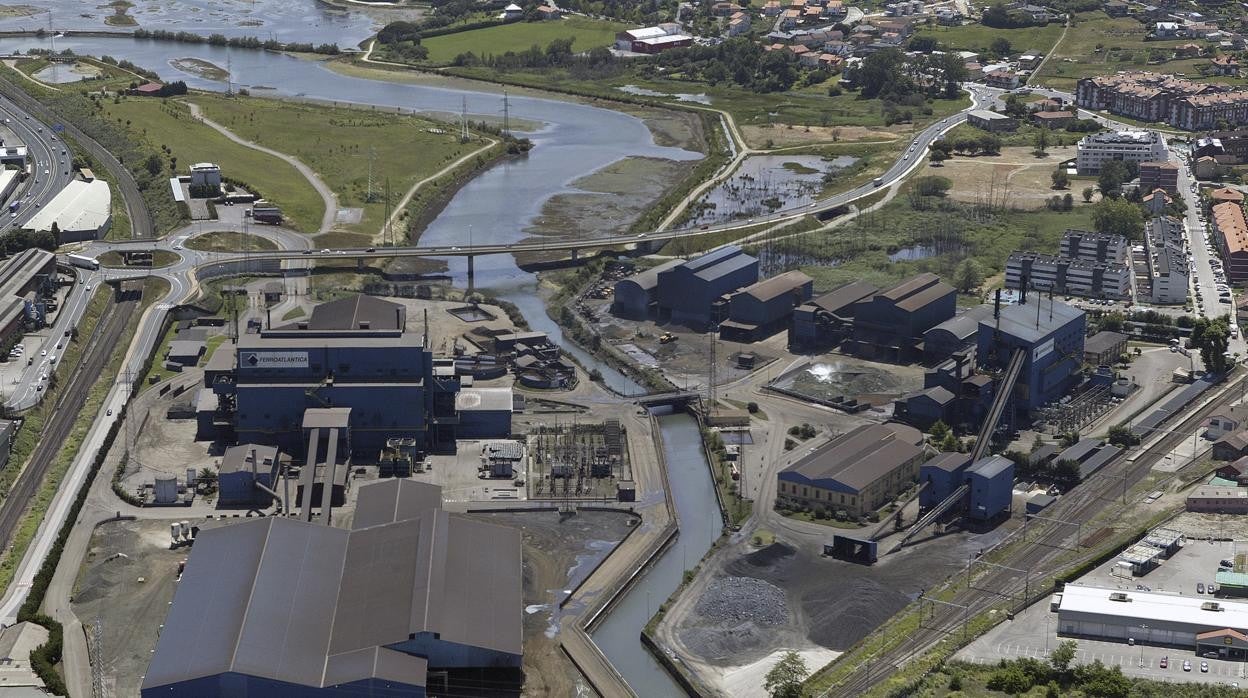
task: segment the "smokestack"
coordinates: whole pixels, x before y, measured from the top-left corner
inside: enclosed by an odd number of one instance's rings
[[[266,307],[267,325],[267,329],[272,329],[271,314],[271,307],[267,308]]]

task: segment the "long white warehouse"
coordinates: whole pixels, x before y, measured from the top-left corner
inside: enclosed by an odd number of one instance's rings
[[[1067,584],[1061,594],[1058,634],[1125,642],[1131,640],[1140,643],[1188,648],[1200,654],[1214,650],[1222,658],[1243,660],[1248,657],[1248,603],[1205,597],[1141,591],[1124,591],[1108,588]]]
[[[38,213],[29,220],[24,227],[36,231],[52,231],[55,224],[59,243],[98,239],[104,236],[111,225],[111,192],[108,182],[97,179],[90,182],[76,180],[72,181]]]

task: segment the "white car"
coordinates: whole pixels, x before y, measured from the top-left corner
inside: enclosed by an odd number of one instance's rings
[[[47,350],[45,349],[46,350],[41,350],[41,357],[46,357],[47,355]]]

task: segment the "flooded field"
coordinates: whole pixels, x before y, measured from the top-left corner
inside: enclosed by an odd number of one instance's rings
[[[641,87],[634,85],[626,85],[616,89],[627,94],[638,96],[672,98],[678,101],[697,103],[707,105],[711,105],[711,99],[706,94],[700,93],[695,94],[687,93],[666,93]]]
[[[32,75],[35,79],[45,83],[54,84],[66,84],[94,78],[100,75],[100,68],[80,62],[71,64],[53,63],[39,70]]]
[[[848,155],[830,159],[815,155],[766,155],[747,158],[730,178],[712,190],[695,205],[694,224],[711,224],[725,222],[738,218],[765,215],[781,208],[791,208],[814,203],[823,190],[825,174],[853,166],[858,160]]]

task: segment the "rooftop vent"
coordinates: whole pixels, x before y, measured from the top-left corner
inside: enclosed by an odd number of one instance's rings
[[[1114,592],[1109,595],[1109,600],[1113,601],[1122,602],[1127,602],[1131,601],[1130,597],[1126,593],[1122,592]]]
[[[366,320],[361,320],[359,323],[359,329],[366,330],[370,329],[371,325],[370,321]]]
[[[1226,610],[1222,607],[1221,607],[1219,602],[1211,601],[1207,601],[1201,604],[1201,609],[1207,611],[1213,611],[1218,612]]]

